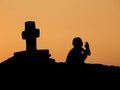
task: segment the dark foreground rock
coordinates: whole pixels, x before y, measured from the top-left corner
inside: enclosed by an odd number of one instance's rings
[[[99,64],[93,64],[75,65],[69,65],[65,63],[58,63],[54,64],[41,64],[41,65],[36,64],[32,64],[24,65],[26,64],[12,65],[1,65],[1,77],[6,81],[10,83],[12,82],[15,83],[21,82],[21,85],[25,85],[25,87],[28,83],[30,85],[27,87],[32,87],[34,83],[39,88],[43,87],[46,88],[52,88],[57,86],[57,88],[63,88],[64,86],[68,88],[68,89],[72,88],[76,88],[80,89],[84,87],[85,89],[89,85],[95,88],[95,86],[103,87],[103,86],[107,87],[111,87],[112,86],[117,87],[119,86],[120,78],[120,67],[116,66],[110,66]]]

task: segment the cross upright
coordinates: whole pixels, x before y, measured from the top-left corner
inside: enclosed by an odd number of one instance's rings
[[[37,50],[36,42],[36,38],[39,37],[40,32],[38,28],[37,30],[35,27],[35,22],[33,21],[29,21],[25,22],[25,31],[22,32],[22,39],[25,39],[26,41],[26,51],[31,52],[33,52]]]

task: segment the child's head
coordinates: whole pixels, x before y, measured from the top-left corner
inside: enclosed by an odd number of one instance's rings
[[[74,47],[79,47],[83,46],[83,43],[81,38],[80,37],[76,37],[74,38],[72,43]]]

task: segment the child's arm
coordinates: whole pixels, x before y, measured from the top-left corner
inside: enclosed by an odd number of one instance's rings
[[[87,42],[85,42],[85,46],[86,50],[85,50],[87,55],[91,55],[91,52],[89,47],[89,43]]]

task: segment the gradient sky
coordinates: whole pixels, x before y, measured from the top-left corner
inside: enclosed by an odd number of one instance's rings
[[[64,62],[66,58],[67,54],[72,47],[71,43],[73,38],[77,36],[81,37],[84,43],[87,41],[89,42],[92,55],[87,58],[86,62],[89,63],[96,63],[110,65],[118,65],[120,66],[120,16],[120,0],[0,0],[0,43],[1,41],[0,48],[0,62],[1,62],[12,56],[13,56],[14,52],[25,50],[25,42],[21,37],[21,33],[24,29],[24,23],[27,21],[35,21],[36,23],[36,28],[38,28],[41,30],[41,34],[40,38],[37,39],[37,48],[40,49],[48,49],[50,50],[51,58],[53,58],[58,62]]]

